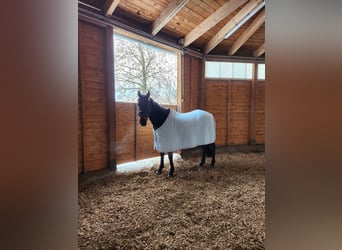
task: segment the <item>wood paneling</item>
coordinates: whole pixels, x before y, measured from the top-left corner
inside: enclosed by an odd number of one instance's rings
[[[202,97],[202,59],[186,55],[184,57],[184,69],[185,73],[184,80],[184,91],[183,95],[184,97],[184,101],[181,108],[182,112],[187,112],[201,107],[202,100],[201,95]]]
[[[105,29],[101,27],[81,21],[79,21],[79,65],[81,101],[79,110],[82,123],[80,126],[83,144],[82,145],[83,150],[80,154],[83,160],[82,163],[79,159],[79,163],[83,164],[83,172],[85,173],[105,168],[108,166],[108,109],[106,91],[106,78],[105,67],[106,63],[105,52]]]
[[[78,174],[81,174],[83,171],[83,127],[82,108],[82,102],[81,83],[81,78],[79,74],[78,93]],[[80,71],[79,69],[79,73],[80,75]]]
[[[232,81],[231,84],[230,97],[229,99],[230,103],[230,107],[228,111],[229,115],[229,125],[228,140],[228,144],[249,144],[249,126],[250,104],[250,95],[251,81]]]
[[[220,80],[205,80],[205,109],[214,114],[216,121],[216,128],[217,138],[216,142],[217,146],[244,144],[249,144],[250,140],[250,133],[251,97],[251,93],[252,81]],[[264,104],[265,100],[264,91],[264,82],[256,82],[256,89],[256,143],[261,144],[265,143],[264,136]]]
[[[115,110],[116,116],[116,125],[115,123],[116,131],[115,135],[116,147],[115,152],[116,150],[116,157],[117,163],[127,162],[130,161],[134,161],[134,155],[135,133],[135,128],[134,124],[135,122],[136,104],[132,103],[126,103],[116,102]]]
[[[228,86],[227,82],[211,80],[206,82],[205,101],[205,109],[213,114],[215,118],[216,124],[216,145],[221,146],[226,145],[227,141],[227,121],[228,99]]]
[[[259,81],[257,82],[256,83],[256,143],[259,144],[264,144],[265,142],[265,81]]]
[[[154,149],[153,127],[150,121],[148,121],[146,126],[141,126],[139,122],[139,117],[137,117],[136,124],[136,160],[138,160],[152,157],[160,155],[159,154],[159,152],[155,150]]]
[[[240,0],[164,0],[121,0],[112,15],[108,19],[109,23],[112,16],[120,22],[146,33],[149,33],[161,38],[167,36],[169,41],[176,43],[181,38],[185,38],[185,47],[216,55],[227,55],[227,51],[252,23],[256,15],[247,22],[230,37],[227,39],[223,39],[224,35],[241,20],[241,11],[243,10],[245,14],[249,13],[261,0],[250,0],[248,1]],[[234,55],[252,57],[254,50],[260,47],[265,42],[265,23],[253,33],[254,34],[244,41],[244,44],[239,44],[240,47]],[[110,14],[111,10],[107,13],[108,6],[113,3],[113,7],[119,1],[109,0],[80,0],[80,7],[87,9],[82,3],[93,6],[103,11],[104,13]],[[178,8],[172,7],[174,3],[181,3],[182,8]],[[170,8],[178,11],[168,11]],[[157,25],[158,29],[152,27]]]

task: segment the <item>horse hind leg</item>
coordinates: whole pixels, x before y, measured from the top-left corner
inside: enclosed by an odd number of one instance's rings
[[[173,152],[168,152],[168,156],[170,167],[169,177],[173,177],[174,175],[174,169],[173,156]]]
[[[202,145],[202,155],[201,160],[199,165],[200,167],[204,165],[206,158],[206,157],[208,153],[208,145]]]
[[[203,145],[202,148],[202,156],[201,161],[199,165],[199,166],[203,166],[205,162],[207,156],[212,158],[210,167],[214,167],[216,161],[215,159],[215,155],[216,147],[215,143],[213,143],[211,144]]]
[[[211,167],[214,167],[216,161],[215,159],[215,155],[216,147],[215,143],[213,143],[209,145],[209,149],[211,152],[211,156],[212,158],[211,163]]]

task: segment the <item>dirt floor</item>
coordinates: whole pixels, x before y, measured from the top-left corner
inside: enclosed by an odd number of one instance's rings
[[[131,173],[122,173],[85,185],[80,186],[79,195],[79,219],[78,240],[80,249],[264,249],[265,233],[265,153],[229,153],[219,152],[217,156],[216,165],[214,169],[209,168],[210,157],[205,166],[199,169],[195,168],[200,159],[196,158],[175,161],[175,175],[172,179],[167,177],[169,166],[165,167],[164,172],[159,176],[154,173],[158,166],[154,165],[147,169]]]

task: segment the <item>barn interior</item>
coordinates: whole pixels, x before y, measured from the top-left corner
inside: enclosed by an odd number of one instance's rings
[[[260,0],[248,1],[244,0],[234,1],[217,0],[163,1],[154,1],[84,0],[78,2],[79,10],[79,134],[79,174],[84,174],[103,169],[115,169],[117,164],[151,157],[159,155],[153,149],[153,137],[150,126],[143,128],[137,125],[136,107],[134,103],[115,102],[113,47],[113,33],[117,32],[155,46],[166,47],[179,53],[177,106],[171,107],[185,113],[195,109],[204,109],[214,114],[217,128],[217,138],[216,145],[220,147],[238,145],[263,145],[265,141],[265,116],[265,79],[258,78],[258,68],[265,65],[265,2]],[[205,77],[205,64],[210,61],[219,62],[235,62],[250,63],[253,69],[250,79]]]
[[[265,232],[264,169],[265,123],[265,76],[261,77],[260,69],[265,69],[265,1],[256,0],[78,0],[78,47],[79,51],[78,118],[79,221],[78,240],[80,249],[94,248],[113,249],[129,248],[134,249],[169,249],[192,248],[203,249],[212,247],[216,249],[264,249]],[[164,174],[161,179],[154,174],[158,164],[153,164],[149,169],[131,174],[118,174],[116,165],[158,156],[159,152],[154,149],[151,122],[145,127],[140,127],[136,103],[115,101],[114,34],[119,34],[158,47],[175,52],[178,56],[177,104],[165,106],[184,113],[196,109],[203,109],[213,114],[216,121],[217,164],[214,171],[206,167],[194,170],[199,153],[198,149],[182,150],[183,159],[175,160],[176,176],[170,181]],[[222,63],[242,63],[250,65],[251,73],[249,77],[211,77],[206,74],[207,62]],[[138,215],[136,209],[142,211]]]

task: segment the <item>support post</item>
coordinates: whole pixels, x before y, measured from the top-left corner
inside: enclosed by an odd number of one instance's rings
[[[258,64],[256,63],[254,63],[253,68],[253,76],[251,84],[250,106],[250,111],[249,130],[249,144],[251,145],[255,145],[256,143],[256,84],[257,78]]]
[[[105,34],[106,34],[105,40],[106,42],[105,58],[106,58],[106,87],[107,91],[108,123],[108,167],[112,170],[116,171],[116,163],[115,140],[115,103],[114,72],[114,62],[113,39],[113,28],[107,25]]]

